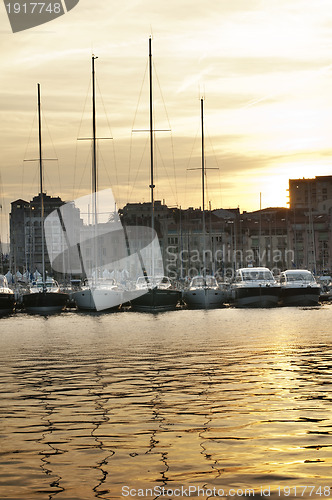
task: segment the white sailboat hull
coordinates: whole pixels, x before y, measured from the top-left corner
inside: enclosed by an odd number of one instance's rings
[[[85,289],[74,293],[73,297],[77,307],[79,310],[94,311],[98,311],[118,308],[122,304],[123,300],[123,293],[121,290],[105,289],[100,289],[96,288],[94,289]]]
[[[188,307],[193,308],[204,308],[209,309],[221,307],[226,298],[225,294],[222,290],[211,288],[204,287],[190,290],[183,291],[183,300]]]

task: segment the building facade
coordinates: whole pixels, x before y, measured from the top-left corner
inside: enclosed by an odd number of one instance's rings
[[[275,274],[289,268],[306,268],[317,274],[330,273],[332,266],[332,253],[331,214],[305,209],[270,208],[258,211],[240,213],[240,209],[205,211],[205,235],[203,231],[203,215],[200,209],[189,208],[185,210],[174,208],[163,209],[157,220],[159,241],[162,250],[165,273],[173,277],[182,279],[206,272],[216,274],[223,278],[233,276],[237,267],[262,266],[270,268]],[[123,223],[149,225],[149,218],[142,217],[141,210],[135,214],[136,203],[122,211]],[[151,207],[146,206],[147,212],[151,214]]]
[[[10,224],[10,245],[11,267],[14,271],[23,273],[27,271],[31,273],[35,271],[42,272],[42,242],[41,203],[41,194],[33,198],[30,202],[20,199],[11,203]],[[46,217],[53,211],[60,207],[65,203],[58,197],[52,197],[43,193],[44,217]],[[47,272],[52,273],[52,272],[45,241],[45,268]]]
[[[329,185],[332,176],[325,178],[307,179],[297,184],[290,179],[290,208],[269,208],[253,212],[240,213],[239,209],[205,211],[205,231],[203,231],[203,210],[191,207],[187,209],[172,208],[159,201],[154,202],[154,226],[159,240],[165,273],[171,277],[183,279],[202,273],[204,269],[223,278],[231,278],[238,267],[265,266],[277,273],[288,268],[306,268],[317,274],[330,274],[332,269],[332,208],[328,208],[330,196]],[[40,194],[30,202],[19,199],[12,203],[10,218],[10,239],[11,269],[15,271],[42,271]],[[141,249],[146,245],[144,232],[139,230],[140,226],[151,226],[152,208],[150,203],[132,203],[125,206],[119,213],[122,224],[131,231],[130,235]],[[123,251],[127,243],[118,235],[115,243],[113,235],[106,235],[107,231],[100,226],[100,237],[98,245],[98,260],[107,271],[115,272],[115,261],[122,265],[121,259],[126,257]],[[91,228],[81,220],[79,211],[73,203],[72,241],[80,242],[85,267],[92,269],[96,259],[93,241],[89,236]],[[61,226],[57,223],[52,230],[52,249],[54,255],[65,256],[66,242]],[[58,197],[50,197],[43,193],[45,217],[65,203]],[[77,254],[75,258],[61,267],[85,273]],[[45,257],[46,271],[52,272],[47,252]],[[311,193],[310,206],[301,206],[309,203],[309,193]],[[312,190],[313,185],[316,181],[316,192]]]
[[[332,209],[332,176],[317,176],[314,178],[289,179],[289,203],[290,209],[309,209],[327,213]]]

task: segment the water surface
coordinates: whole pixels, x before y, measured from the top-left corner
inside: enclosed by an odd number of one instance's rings
[[[92,315],[70,312],[47,318],[20,314],[1,319],[0,346],[0,499],[33,500],[43,499],[74,500],[133,498],[177,498],[181,488],[192,487],[191,496],[209,498],[211,490],[241,498],[251,488],[256,497],[285,498],[317,498],[332,496],[332,424],[331,401],[332,337],[332,304],[316,308],[226,309],[207,311],[177,311],[153,315],[128,312]]]

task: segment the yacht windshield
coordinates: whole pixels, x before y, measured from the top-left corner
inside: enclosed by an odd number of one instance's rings
[[[198,277],[193,278],[191,285],[191,286],[196,287],[205,287],[203,286],[212,287],[217,286],[217,283],[215,278],[211,276],[205,277],[205,278],[200,276]]]
[[[145,277],[139,277],[137,280],[137,285],[140,286],[150,286],[169,285],[170,283],[169,278],[165,276],[163,277],[154,277],[149,276]]]
[[[286,274],[288,283],[289,282],[300,281],[306,281],[306,282],[310,281],[314,281],[314,279],[311,273],[310,272],[306,273],[290,273],[292,272]]]
[[[253,271],[243,271],[242,274],[242,279],[245,281],[255,281],[259,280],[266,281],[274,281],[274,277],[270,271],[257,271],[251,270]]]

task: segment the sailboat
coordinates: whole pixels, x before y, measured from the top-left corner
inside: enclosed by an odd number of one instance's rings
[[[202,177],[202,220],[203,242],[203,270],[202,275],[193,277],[188,287],[183,292],[183,300],[186,305],[191,308],[197,308],[210,309],[220,307],[226,299],[226,294],[220,287],[215,277],[206,274],[206,266],[205,249],[206,235],[205,212],[205,165],[204,142],[204,102],[201,98],[201,151],[202,163],[201,167]]]
[[[146,293],[130,301],[132,309],[139,311],[155,312],[175,309],[181,297],[181,293],[167,276],[155,276],[153,272],[153,276],[148,276],[140,277],[136,285],[137,289],[145,289]],[[153,140],[154,136],[153,119],[153,97],[152,86],[153,82],[152,75],[152,41],[150,36],[149,41],[149,115],[150,127],[149,131],[150,135],[150,182],[151,206],[151,232],[154,233],[154,191],[155,187],[154,180],[154,155]]]
[[[43,169],[42,146],[41,119],[41,110],[40,83],[37,84],[38,96],[38,126],[39,148],[39,166],[40,188],[41,225],[41,239],[42,261],[42,280],[35,281],[30,287],[28,293],[24,294],[22,299],[25,310],[32,313],[45,314],[57,313],[64,309],[68,300],[68,294],[61,292],[58,284],[53,278],[49,277],[46,280],[45,261],[45,246],[44,223],[44,204],[43,181]]]
[[[97,154],[96,143],[97,139],[96,134],[96,107],[95,84],[95,60],[97,57],[93,55],[92,58],[92,126],[93,130],[92,145],[92,190],[91,194],[92,214],[92,220],[91,245],[93,269],[88,270],[88,283],[72,295],[78,309],[86,311],[96,311],[112,309],[117,309],[123,301],[124,292],[114,279],[105,279],[99,275],[100,271],[98,252],[98,242],[102,234],[99,224],[98,213],[98,205],[102,195],[98,194],[97,183]]]

